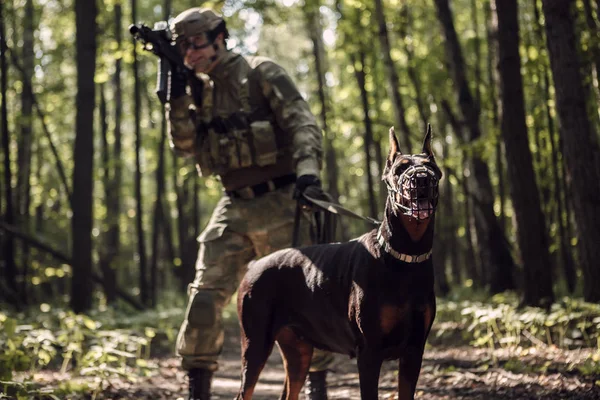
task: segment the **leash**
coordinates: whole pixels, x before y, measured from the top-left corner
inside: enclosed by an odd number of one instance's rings
[[[305,194],[301,194],[306,200],[315,205],[322,210],[334,214],[348,216],[357,219],[365,221],[375,226],[379,226],[382,222],[370,217],[365,217],[358,214],[338,204],[322,200],[316,199]]]
[[[365,221],[375,226],[379,226],[382,222],[370,217],[364,217],[338,204],[332,202],[314,198],[303,193],[302,195],[305,200],[319,210],[311,213],[315,221],[311,220],[310,229],[310,234],[312,242],[316,244],[332,243],[334,239],[338,216],[346,216]],[[302,206],[300,201],[297,201],[292,242],[292,247],[297,247],[299,243],[299,236],[300,220],[302,212]]]

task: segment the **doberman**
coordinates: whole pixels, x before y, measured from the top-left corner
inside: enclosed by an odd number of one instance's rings
[[[361,398],[371,400],[378,399],[378,384],[382,361],[399,359],[398,400],[413,399],[420,371],[425,343],[435,316],[434,276],[431,255],[434,230],[434,215],[438,197],[438,183],[442,175],[431,150],[431,129],[429,125],[421,154],[402,155],[393,128],[389,132],[390,149],[382,177],[388,189],[384,220],[379,227],[349,242],[318,245],[295,249],[284,249],[252,263],[240,285],[238,293],[238,313],[241,327],[242,377],[238,400],[251,400],[260,373],[276,341],[282,354],[286,375],[283,392],[280,399],[297,400],[307,374],[314,347],[355,357],[358,364]]]

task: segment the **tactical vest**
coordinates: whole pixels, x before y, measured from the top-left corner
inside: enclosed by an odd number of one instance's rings
[[[278,144],[277,132],[279,129],[275,123],[273,114],[269,106],[269,102],[262,93],[257,66],[250,65],[250,71],[240,84],[238,94],[241,104],[241,109],[224,118],[213,116],[213,85],[211,79],[205,78],[201,102],[201,110],[196,116],[197,144],[197,164],[201,176],[218,175],[223,175],[231,171],[253,166],[261,167],[276,164],[278,154],[281,150]]]

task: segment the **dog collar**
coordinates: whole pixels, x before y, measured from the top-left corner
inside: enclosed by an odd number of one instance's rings
[[[395,258],[401,261],[408,263],[420,263],[425,261],[429,259],[432,254],[432,249],[426,253],[418,255],[411,255],[398,252],[391,247],[387,241],[383,237],[379,228],[377,235],[377,240],[380,245],[382,249],[391,255]]]

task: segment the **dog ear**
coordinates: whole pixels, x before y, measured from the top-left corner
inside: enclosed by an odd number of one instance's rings
[[[430,124],[427,125],[427,130],[423,145],[422,152],[423,153],[424,153],[429,157],[434,157],[431,145],[432,133]]]
[[[392,126],[389,130],[389,140],[390,148],[387,161],[390,163],[392,162],[396,153],[401,153],[399,146],[398,141],[396,137],[394,127]]]

